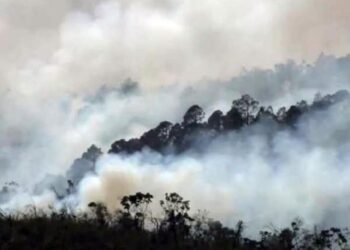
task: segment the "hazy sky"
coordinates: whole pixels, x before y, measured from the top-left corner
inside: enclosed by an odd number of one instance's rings
[[[12,148],[20,148],[22,153],[28,148],[45,149],[53,145],[66,149],[68,155],[65,164],[92,141],[102,142],[101,136],[90,132],[99,125],[101,130],[113,119],[128,112],[128,119],[120,119],[122,123],[110,122],[108,132],[115,126],[114,134],[104,133],[104,138],[126,136],[141,132],[163,119],[176,119],[192,101],[213,108],[238,96],[240,92],[228,98],[225,88],[211,99],[208,89],[196,90],[182,94],[184,87],[172,90],[173,96],[167,97],[167,91],[157,90],[161,86],[177,83],[182,86],[199,86],[205,78],[219,85],[219,80],[227,80],[241,72],[243,68],[269,68],[290,58],[298,62],[305,60],[312,63],[322,52],[335,55],[346,55],[350,46],[350,3],[345,0],[332,1],[322,0],[317,1],[291,0],[283,1],[265,0],[225,0],[221,1],[207,0],[65,0],[56,1],[38,0],[0,0],[0,75],[1,143],[6,145],[1,154],[5,159],[13,155]],[[93,108],[95,115],[84,121],[76,119],[85,97],[92,94],[103,85],[116,86],[127,78],[138,81],[141,89],[150,92],[128,101],[109,102],[108,107],[102,105]],[[239,87],[239,91],[245,91],[273,103],[278,92],[273,88],[269,91],[264,87],[256,87],[262,80],[252,73]],[[160,97],[173,99],[167,108],[155,108],[161,105]],[[154,108],[156,115],[148,114],[149,118],[144,118],[144,110]],[[179,98],[183,100],[180,108],[176,102]],[[40,138],[40,148],[33,138]],[[167,114],[167,109],[172,111],[172,115]],[[103,112],[110,112],[107,118]]]
[[[220,1],[208,0],[69,0],[52,1],[42,0],[0,0],[0,99],[1,123],[0,127],[2,148],[0,158],[13,158],[13,149],[20,150],[19,162],[30,162],[30,166],[45,157],[51,159],[55,156],[66,164],[92,142],[111,142],[105,138],[130,136],[137,134],[164,119],[177,119],[193,101],[213,109],[230,101],[244,91],[253,94],[263,101],[274,103],[276,98],[292,100],[300,99],[286,87],[283,94],[275,88],[269,88],[269,80],[254,73],[238,81],[237,91],[228,92],[225,88],[199,87],[206,80],[212,80],[212,85],[217,85],[223,80],[227,80],[241,72],[243,68],[269,68],[290,58],[298,61],[312,62],[322,53],[345,56],[350,50],[350,2],[345,0],[330,1],[326,0],[289,0],[283,1],[265,0],[224,0]],[[110,98],[102,105],[88,104],[94,108],[85,108],[85,120],[80,117],[82,107],[87,106],[85,98],[104,85],[117,86],[127,78],[138,81],[142,92],[130,99]],[[32,160],[33,152],[27,148],[49,151]],[[182,86],[163,91],[160,87],[175,83]],[[48,149],[53,145],[60,149],[60,155]],[[306,93],[313,95],[319,88],[313,83],[314,88]],[[167,108],[162,105],[161,98],[169,100]],[[144,114],[151,109],[155,110],[146,118]],[[305,91],[297,94],[305,98]]]
[[[322,52],[340,55],[348,53],[350,45],[350,2],[345,0],[330,1],[326,0],[288,0],[284,1],[266,0],[224,0],[220,1],[208,0],[112,0],[108,1],[88,0],[64,0],[58,1],[36,0],[0,0],[0,76],[2,91],[13,90],[25,95],[33,95],[37,98],[75,91],[88,91],[102,84],[115,84],[129,77],[138,81],[144,86],[156,86],[177,82],[195,82],[204,78],[215,79],[228,79],[245,67],[250,68],[255,66],[268,67],[290,58],[299,61],[303,60],[312,61]]]

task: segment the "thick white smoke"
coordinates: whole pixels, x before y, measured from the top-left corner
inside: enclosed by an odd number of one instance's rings
[[[348,1],[317,1],[289,0],[284,2],[251,0],[224,1],[204,0],[185,1],[179,0],[64,0],[52,2],[45,0],[0,0],[0,156],[1,184],[12,179],[30,187],[48,173],[63,173],[77,156],[93,143],[102,146],[105,152],[115,139],[136,136],[163,120],[179,121],[185,110],[194,103],[201,105],[207,113],[219,108],[227,111],[231,101],[244,93],[249,93],[264,104],[276,106],[289,105],[301,99],[311,100],[316,92],[329,93],[341,88],[349,89],[350,77],[338,64],[348,60],[323,55],[318,58],[321,52],[341,57],[350,51],[349,40],[350,9]],[[153,153],[141,153],[129,159],[121,159],[116,156],[107,156],[98,163],[98,175],[85,179],[80,188],[82,203],[96,198],[105,201],[111,206],[116,198],[126,192],[145,190],[144,186],[158,196],[166,192],[176,191],[192,201],[194,207],[207,209],[220,218],[240,218],[262,224],[271,221],[280,224],[297,215],[308,218],[311,223],[319,223],[328,218],[335,222],[346,217],[347,202],[346,135],[348,121],[340,110],[335,117],[318,117],[302,125],[303,136],[297,140],[287,132],[269,138],[263,133],[248,131],[254,134],[246,140],[245,134],[232,134],[229,142],[223,139],[216,144],[228,146],[210,146],[205,157],[187,154],[179,158],[166,159]],[[32,198],[29,194],[11,201],[10,207],[21,207],[30,202],[42,207],[55,202],[53,194],[48,192],[44,196]],[[130,82],[122,83],[130,77],[140,83],[138,87],[125,90]],[[310,66],[301,61],[305,59],[315,65]],[[278,212],[273,208],[280,208],[281,216],[274,216]]]
[[[206,146],[204,153],[189,152],[179,156],[163,156],[147,150],[128,157],[113,155],[106,155],[98,162],[96,175],[87,176],[81,183],[79,191],[79,198],[82,205],[94,201],[105,202],[109,208],[114,209],[118,206],[118,200],[124,195],[141,191],[153,193],[157,199],[163,198],[165,192],[177,192],[190,200],[194,211],[198,209],[207,209],[211,216],[229,224],[241,218],[247,223],[249,233],[255,233],[271,223],[277,226],[285,226],[297,217],[303,218],[308,226],[318,225],[325,226],[347,226],[350,222],[349,212],[350,206],[350,172],[348,151],[350,147],[348,128],[350,124],[348,102],[336,105],[329,110],[317,113],[302,120],[298,130],[277,130],[276,124],[266,121],[249,128],[220,137]]]
[[[159,208],[157,201],[163,197],[165,192],[177,192],[191,201],[191,210],[204,209],[209,211],[211,216],[231,225],[241,218],[248,224],[247,232],[254,235],[261,229],[271,223],[277,226],[284,226],[297,216],[303,218],[308,226],[316,225],[327,226],[347,226],[350,222],[348,214],[350,189],[349,157],[350,141],[348,130],[350,125],[348,101],[332,106],[329,110],[316,112],[305,116],[298,124],[298,129],[280,130],[276,124],[268,120],[217,138],[212,142],[200,145],[204,152],[190,151],[180,155],[163,155],[147,150],[129,156],[105,155],[98,161],[95,174],[88,174],[79,184],[78,193],[64,202],[78,208],[83,208],[92,201],[104,202],[112,210],[118,207],[119,201],[122,196],[140,191],[155,194],[154,212]],[[21,193],[4,206],[5,209],[25,209],[27,204],[31,204],[44,209],[51,205],[59,207],[64,204],[55,200],[54,193],[47,191],[39,196],[33,196],[29,193]]]
[[[188,104],[197,103],[215,108],[225,105],[242,92],[249,93],[261,101],[274,102],[277,97],[283,102],[284,97],[291,99],[295,93],[288,88],[281,92],[279,82],[272,88],[267,78],[254,73],[233,83],[228,92],[226,88],[218,88],[216,99],[208,97],[220,82],[228,79],[239,72],[244,67],[269,67],[290,58],[300,61],[304,59],[313,61],[321,52],[343,55],[349,51],[348,22],[349,24],[348,1],[287,1],[283,4],[272,1],[245,0],[227,1],[135,0],[131,1],[117,0],[63,0],[52,3],[45,0],[0,0],[0,95],[1,121],[0,130],[2,182],[11,179],[14,170],[19,181],[28,180],[28,175],[45,171],[61,171],[89,144],[95,142],[107,148],[113,137],[127,137],[152,126],[160,120],[167,119],[176,120]],[[82,121],[77,118],[85,96],[93,93],[103,85],[114,86],[130,77],[139,82],[142,90],[151,92],[129,100],[108,101],[106,107],[102,105]],[[152,87],[178,83],[186,85],[190,82],[198,88],[203,79],[214,80],[212,86],[200,86],[203,90],[182,91],[179,87],[166,91],[148,90]],[[302,90],[292,99],[308,97],[323,88],[312,84],[310,89],[293,84]],[[175,100],[164,107],[161,98]],[[328,84],[334,89],[340,84],[333,81]],[[145,117],[145,110],[153,110]],[[178,107],[179,97],[183,103]],[[293,78],[285,81],[293,82]]]

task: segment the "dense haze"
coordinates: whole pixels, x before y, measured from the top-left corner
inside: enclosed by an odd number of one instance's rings
[[[317,92],[324,94],[350,88],[350,58],[345,55],[350,51],[349,40],[350,8],[348,1],[312,1],[292,0],[283,2],[250,0],[224,1],[182,1],[178,0],[112,1],[86,0],[82,1],[10,0],[0,0],[0,171],[0,184],[13,179],[25,187],[30,187],[48,174],[63,174],[78,156],[94,143],[106,151],[116,139],[137,136],[164,120],[180,121],[184,112],[192,104],[200,104],[208,114],[217,109],[228,110],[233,99],[247,92],[265,105],[288,106],[302,99],[312,101]],[[262,225],[271,222],[284,224],[297,215],[307,219],[309,223],[349,223],[348,213],[349,179],[347,153],[349,148],[347,107],[337,106],[321,116],[312,116],[300,123],[297,137],[288,132],[274,134],[271,127],[263,124],[216,140],[203,155],[187,154],[165,158],[153,152],[142,152],[125,159],[112,155],[104,155],[97,165],[97,176],[88,177],[82,181],[76,202],[83,205],[92,200],[101,200],[112,206],[115,198],[124,194],[146,189],[158,196],[166,192],[177,191],[192,201],[194,207],[208,209],[212,214],[230,223],[233,217]],[[23,206],[29,202],[48,204],[55,201],[54,194],[49,191],[41,197],[23,197],[13,200],[9,207]]]

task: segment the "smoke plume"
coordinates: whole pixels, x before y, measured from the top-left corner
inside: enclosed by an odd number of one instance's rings
[[[180,121],[187,108],[193,104],[199,104],[208,115],[216,109],[229,110],[232,100],[247,92],[265,105],[271,105],[275,108],[292,105],[303,98],[311,103],[316,93],[328,94],[340,89],[349,89],[350,77],[349,37],[350,11],[349,1],[317,1],[289,0],[284,2],[251,0],[224,1],[200,0],[189,1],[175,0],[82,0],[78,1],[66,0],[51,2],[44,0],[0,0],[0,160],[0,184],[13,180],[29,189],[6,204],[6,208],[20,208],[29,203],[42,207],[59,202],[51,191],[47,190],[40,196],[33,196],[30,190],[48,174],[64,174],[75,159],[91,144],[100,145],[105,153],[116,139],[139,136],[163,120]],[[321,114],[315,114],[300,122],[297,132],[286,131],[275,133],[269,124],[260,124],[212,141],[201,155],[191,151],[179,156],[171,155],[165,156],[146,150],[125,158],[117,155],[105,155],[97,162],[96,173],[85,177],[79,185],[77,196],[72,202],[82,206],[93,200],[106,202],[109,207],[114,208],[118,197],[137,191],[149,191],[159,198],[166,192],[176,191],[192,201],[194,209],[208,209],[212,215],[230,223],[235,218],[261,225],[271,222],[281,225],[300,215],[311,224],[348,223],[348,158],[346,153],[349,148],[347,106],[338,105]]]

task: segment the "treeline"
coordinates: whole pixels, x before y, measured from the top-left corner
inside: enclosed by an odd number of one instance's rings
[[[147,148],[156,151],[162,154],[180,154],[188,150],[193,150],[204,144],[197,141],[205,141],[207,145],[217,137],[233,131],[237,131],[243,128],[253,126],[263,121],[267,121],[275,125],[276,128],[283,129],[295,129],[299,120],[306,114],[311,114],[318,111],[326,110],[333,105],[346,100],[350,100],[350,93],[345,90],[341,90],[335,93],[323,96],[317,94],[310,105],[305,101],[301,101],[287,108],[282,107],[274,113],[272,107],[268,107],[260,106],[258,101],[248,95],[244,95],[240,98],[233,101],[231,109],[225,113],[221,110],[217,110],[210,115],[207,120],[204,120],[205,114],[203,110],[200,106],[196,105],[191,106],[185,113],[182,122],[174,124],[168,121],[160,122],[158,126],[146,132],[139,138],[135,138],[128,140],[123,139],[115,141],[108,152],[112,154],[129,155]],[[97,147],[93,145],[78,159],[76,159],[66,174],[65,178],[62,177],[50,180],[61,195],[66,180],[70,180],[75,184],[79,183],[86,173],[94,171],[96,161],[104,153]]]
[[[245,225],[240,221],[235,228],[224,227],[220,222],[212,220],[204,213],[190,214],[190,203],[175,193],[166,194],[160,205],[164,215],[160,217],[155,217],[149,207],[153,199],[151,194],[139,193],[123,197],[120,202],[123,209],[110,213],[103,203],[93,203],[89,204],[90,212],[75,214],[68,209],[46,213],[33,208],[32,212],[16,216],[4,213],[0,215],[0,249],[283,249],[347,249],[348,230],[336,228],[307,230],[303,228],[300,220],[293,221],[289,228],[262,230],[259,239],[250,239],[244,236]],[[160,123],[157,127],[146,132],[139,138],[128,140],[117,140],[111,147],[109,153],[128,155],[146,148],[165,154],[180,154],[196,146],[196,139],[205,137],[209,141],[215,137],[251,126],[267,120],[275,124],[282,129],[297,129],[298,121],[305,115],[315,112],[325,110],[335,104],[349,99],[349,93],[345,91],[339,91],[334,94],[321,97],[317,95],[311,104],[302,101],[288,108],[283,107],[276,112],[270,107],[259,106],[258,102],[248,95],[244,95],[239,99],[233,101],[231,109],[225,113],[219,110],[210,115],[208,119],[204,121],[205,115],[203,109],[197,105],[190,107],[183,117],[182,122],[173,124],[166,121]],[[57,198],[63,200],[76,192],[75,188],[88,172],[94,172],[97,160],[103,153],[99,148],[93,145],[78,159],[73,164],[64,176],[49,176],[35,187],[34,194],[40,194],[43,190],[52,189],[56,194]],[[11,182],[5,185],[0,191],[0,204],[8,202],[14,194],[20,192],[18,184]]]
[[[90,211],[83,213],[71,213],[66,207],[58,211],[45,212],[32,208],[30,213],[13,215],[0,213],[0,250],[21,249],[60,249],[75,249],[136,249],[214,249],[269,249],[273,250],[306,249],[348,249],[348,229],[331,228],[319,230],[315,227],[312,231],[302,228],[302,221],[297,219],[291,223],[290,227],[279,229],[271,227],[267,230],[261,230],[259,239],[251,239],[244,236],[245,225],[240,220],[234,228],[225,227],[218,221],[210,219],[205,212],[198,212],[194,215],[190,215],[190,202],[186,200],[177,193],[167,193],[160,203],[162,210],[162,215],[157,217],[152,212],[149,207],[153,199],[152,195],[148,193],[140,193],[124,196],[120,202],[121,208],[110,214],[103,203],[89,203]]]
[[[341,90],[335,93],[322,96],[317,94],[310,105],[305,101],[301,101],[293,105],[288,108],[282,107],[275,112],[271,107],[260,106],[258,101],[248,95],[244,95],[240,98],[232,102],[231,109],[225,113],[221,110],[217,110],[210,115],[207,120],[204,120],[205,114],[203,110],[200,106],[196,105],[191,106],[184,115],[182,122],[173,124],[167,121],[160,122],[158,126],[146,132],[139,138],[135,138],[128,140],[121,139],[114,142],[111,146],[109,153],[123,155],[129,155],[147,148],[162,154],[180,154],[189,150],[194,150],[207,145],[217,137],[235,131],[258,124],[264,121],[268,121],[270,127],[275,127],[277,129],[297,129],[298,122],[304,116],[312,114],[318,111],[325,111],[333,105],[346,100],[350,100],[350,93],[345,90]],[[48,175],[34,187],[33,193],[39,194],[48,189],[54,191],[58,199],[63,198],[75,192],[75,188],[87,173],[95,173],[95,166],[98,159],[103,153],[101,149],[93,144],[80,158],[76,159],[64,175]],[[19,186],[13,182],[8,182],[0,190],[0,203],[6,203],[14,194],[18,193]]]
[[[173,124],[167,121],[163,121],[156,127],[146,132],[139,138],[135,138],[128,140],[121,139],[113,143],[108,153],[125,154],[131,154],[141,150],[146,147],[161,153],[180,153],[193,147],[197,138],[201,136],[209,136],[213,137],[228,132],[241,129],[242,127],[254,125],[262,120],[267,119],[283,127],[294,127],[301,116],[306,113],[311,113],[318,110],[324,110],[336,103],[349,99],[350,93],[345,90],[341,90],[331,95],[322,96],[319,94],[316,95],[313,103],[309,104],[305,101],[301,101],[293,105],[288,108],[282,107],[276,112],[270,107],[259,106],[259,102],[248,95],[244,95],[239,99],[233,101],[230,110],[224,114],[221,110],[217,110],[212,113],[206,121],[204,121],[205,115],[204,111],[200,106],[196,105],[191,106],[183,116],[183,121],[179,123]]]

